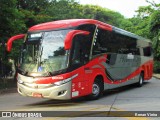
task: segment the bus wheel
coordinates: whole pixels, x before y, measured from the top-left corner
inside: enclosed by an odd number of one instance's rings
[[[138,87],[142,87],[142,86],[144,82],[144,74],[142,72],[139,77],[139,82],[137,84]]]
[[[96,80],[95,81],[92,86],[92,93],[89,97],[89,99],[94,100],[98,99],[98,97],[99,99],[102,94],[103,89],[103,85],[102,81]]]

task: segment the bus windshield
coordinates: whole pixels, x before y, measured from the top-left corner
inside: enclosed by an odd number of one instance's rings
[[[70,28],[65,30],[49,31],[45,32],[35,33],[29,33],[26,41],[24,45],[24,47],[22,51],[20,65],[20,69],[27,72],[39,72],[43,73],[50,72],[54,72],[66,69],[68,66],[68,61],[69,51],[64,49],[64,41],[65,37],[70,30],[71,32]]]

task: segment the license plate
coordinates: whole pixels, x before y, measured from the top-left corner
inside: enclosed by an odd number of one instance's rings
[[[42,94],[38,93],[33,93],[33,97],[36,97],[41,98],[42,96]]]

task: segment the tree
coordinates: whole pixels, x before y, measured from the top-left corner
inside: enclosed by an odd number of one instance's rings
[[[38,14],[42,11],[46,9],[49,5],[49,0],[17,0],[18,2],[17,3],[17,7],[18,9],[22,9],[30,11],[34,11],[37,15]]]
[[[12,0],[8,1],[4,0],[1,0],[0,5],[1,6],[0,9],[0,24],[1,22],[0,29],[0,36],[1,34],[0,40],[5,40],[9,37],[17,33],[18,33],[24,29],[25,29],[25,25],[22,19],[23,18],[23,14],[20,13],[16,7],[16,0]]]
[[[34,13],[36,12],[27,10],[21,9],[20,8],[20,12],[23,14],[24,18],[23,16],[23,21],[25,24],[27,29],[25,31],[26,33],[28,28],[29,28],[34,25],[38,24],[39,23],[50,21],[52,20],[52,17],[48,15],[44,14],[36,14]]]
[[[83,6],[82,7],[82,14],[84,18],[95,19],[109,24],[113,25],[117,27],[121,27],[122,29],[122,25],[121,24],[125,22],[127,22],[129,21],[125,19],[124,16],[117,12],[110,10],[106,8],[103,8],[99,6],[95,5],[85,5]]]
[[[9,65],[8,61],[7,60],[5,44],[7,41],[7,39],[13,35],[17,34],[24,30],[25,29],[25,25],[23,21],[23,14],[20,13],[16,7],[17,1],[15,0],[8,0],[10,1],[5,0],[1,0],[0,5],[1,6],[0,9],[0,24],[1,22],[0,29],[0,64],[1,62],[0,75],[1,73],[4,77],[4,74],[8,74],[6,73],[8,69],[4,69],[6,68],[10,68]]]
[[[130,20],[132,24],[128,29],[132,32],[136,33],[137,34],[151,39],[153,45],[154,53],[154,61],[155,59],[154,65],[154,69],[156,72],[158,68],[159,70],[160,64],[160,62],[157,61],[160,61],[160,13],[160,4],[156,4],[154,1],[150,2],[151,1],[147,0],[146,1],[151,4],[147,6],[140,7],[137,11],[138,14],[132,18]]]
[[[73,0],[52,0],[50,3],[50,5],[46,10],[41,13],[44,14],[45,14],[52,17],[52,20],[58,20],[67,19],[82,18],[81,9],[81,5],[78,4],[78,3]]]
[[[153,39],[153,45],[155,53],[155,58],[156,60],[160,60],[160,16],[159,12],[160,14],[160,9],[156,9],[158,10],[155,10],[151,16],[150,23],[150,29]]]
[[[24,21],[27,28],[28,28],[36,24],[44,22],[51,21],[52,19],[53,18],[49,16],[45,13],[46,9],[50,6],[49,2],[50,4],[49,0],[17,0],[18,2],[17,1],[17,6],[18,10],[22,13],[24,17],[23,21]]]

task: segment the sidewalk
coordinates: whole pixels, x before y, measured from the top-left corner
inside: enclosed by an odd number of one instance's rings
[[[5,89],[0,89],[0,95],[10,93],[16,93],[17,92],[17,88],[7,88]]]
[[[158,79],[160,79],[160,74],[153,74],[153,78],[154,77]]]
[[[3,94],[9,93],[13,93],[17,91],[17,89],[16,80],[15,82],[13,78],[0,78],[0,95]]]

